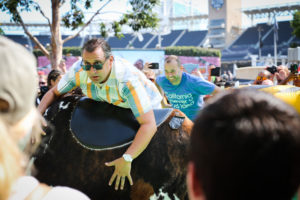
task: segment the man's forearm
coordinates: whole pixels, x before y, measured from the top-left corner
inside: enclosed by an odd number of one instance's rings
[[[54,88],[53,88],[47,92],[42,99],[38,107],[39,112],[42,114],[43,114],[48,107],[57,97],[54,91]]]
[[[129,147],[125,153],[131,155],[133,159],[139,156],[145,149],[150,142],[152,138],[157,130],[155,123],[153,124],[142,124],[139,129],[132,143]]]

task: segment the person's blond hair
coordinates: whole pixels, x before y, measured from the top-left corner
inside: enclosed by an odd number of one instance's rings
[[[23,161],[22,154],[16,145],[16,141],[14,141],[9,133],[8,129],[2,120],[0,118],[0,189],[0,198],[1,200],[5,200],[9,197],[13,183],[21,176],[23,171],[22,166],[22,159]]]
[[[41,125],[40,117],[35,109],[32,112],[32,117],[28,114],[21,120],[25,120],[25,123],[29,121],[24,119],[26,118],[33,122],[30,126],[30,133],[26,132],[26,127],[22,126],[23,124],[17,126],[21,126],[21,130],[11,125],[5,120],[0,117],[0,200],[4,200],[8,199],[12,191],[13,185],[18,178],[25,174],[25,169],[28,163],[28,157],[34,152],[40,141]],[[28,138],[26,137],[30,137],[35,139],[35,144],[31,143],[29,139],[26,143],[21,145],[22,152],[18,145],[19,142]],[[27,135],[22,135],[25,133]]]

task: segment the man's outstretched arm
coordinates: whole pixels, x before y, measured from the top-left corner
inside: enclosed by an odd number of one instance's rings
[[[57,85],[55,86],[48,91],[43,97],[38,107],[38,108],[39,111],[42,115],[45,111],[53,101],[54,101],[60,96],[62,95],[58,92],[57,87]]]

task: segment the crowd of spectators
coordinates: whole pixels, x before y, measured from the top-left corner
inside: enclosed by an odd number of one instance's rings
[[[257,76],[255,81],[252,83],[255,85],[289,85],[300,86],[300,77],[298,73],[298,65],[296,64],[291,64],[290,67],[290,71],[287,66],[283,65],[267,67],[266,68],[265,70],[259,72]]]

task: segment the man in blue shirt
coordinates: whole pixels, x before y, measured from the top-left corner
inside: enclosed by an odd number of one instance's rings
[[[178,109],[185,113],[191,120],[195,119],[199,110],[203,107],[203,95],[214,94],[220,91],[220,88],[212,83],[205,80],[203,78],[188,74],[189,73],[182,72],[181,68],[181,64],[178,57],[174,55],[172,55],[165,58],[165,76],[161,76],[157,77],[156,81],[158,85],[162,88],[168,100],[174,109]]]

